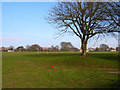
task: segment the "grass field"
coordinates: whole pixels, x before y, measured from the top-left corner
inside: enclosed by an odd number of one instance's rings
[[[118,53],[116,52],[89,52],[87,57],[80,57],[80,53],[41,53],[37,54],[37,52],[5,52],[7,53],[2,53],[2,80],[2,87],[5,88],[109,88],[113,87],[112,88],[118,87],[118,73],[117,75],[118,69]],[[50,67],[53,66],[53,68]]]

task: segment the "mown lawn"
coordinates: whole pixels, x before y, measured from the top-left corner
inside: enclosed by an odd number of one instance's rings
[[[80,53],[50,53],[44,52],[46,53],[41,53],[37,54],[37,52],[11,52],[7,53],[2,53],[2,84],[3,88],[114,88],[118,87],[118,53],[116,52],[89,52],[87,57],[80,57]],[[50,67],[53,66],[53,68]]]

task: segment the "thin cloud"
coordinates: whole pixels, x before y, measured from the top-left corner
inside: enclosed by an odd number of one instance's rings
[[[1,38],[0,39],[0,43],[2,40],[2,43],[11,42],[20,41],[20,38],[16,37],[3,37]]]

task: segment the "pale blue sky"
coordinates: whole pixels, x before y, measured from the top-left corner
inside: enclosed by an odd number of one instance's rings
[[[6,46],[7,47],[11,45],[16,47],[21,45],[25,46],[27,45],[38,44],[43,47],[49,47],[53,45],[60,45],[60,42],[64,41],[67,42],[71,42],[75,47],[80,48],[80,41],[78,37],[74,35],[67,35],[61,38],[59,38],[55,39],[57,31],[52,25],[48,24],[44,17],[47,16],[48,12],[50,9],[51,5],[53,5],[56,3],[54,2],[35,2],[37,3],[31,2],[11,2],[2,3],[2,35],[3,41],[2,46]],[[88,47],[96,47],[103,43],[107,44],[111,47],[117,47],[118,45],[118,40],[117,40],[113,38],[108,38],[107,41],[103,40],[98,42],[94,45],[95,40],[91,40],[88,45]]]

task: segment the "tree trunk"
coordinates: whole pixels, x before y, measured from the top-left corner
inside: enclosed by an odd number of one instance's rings
[[[82,52],[81,56],[86,56],[87,44],[87,42],[86,41],[82,41],[82,45],[81,46]]]

